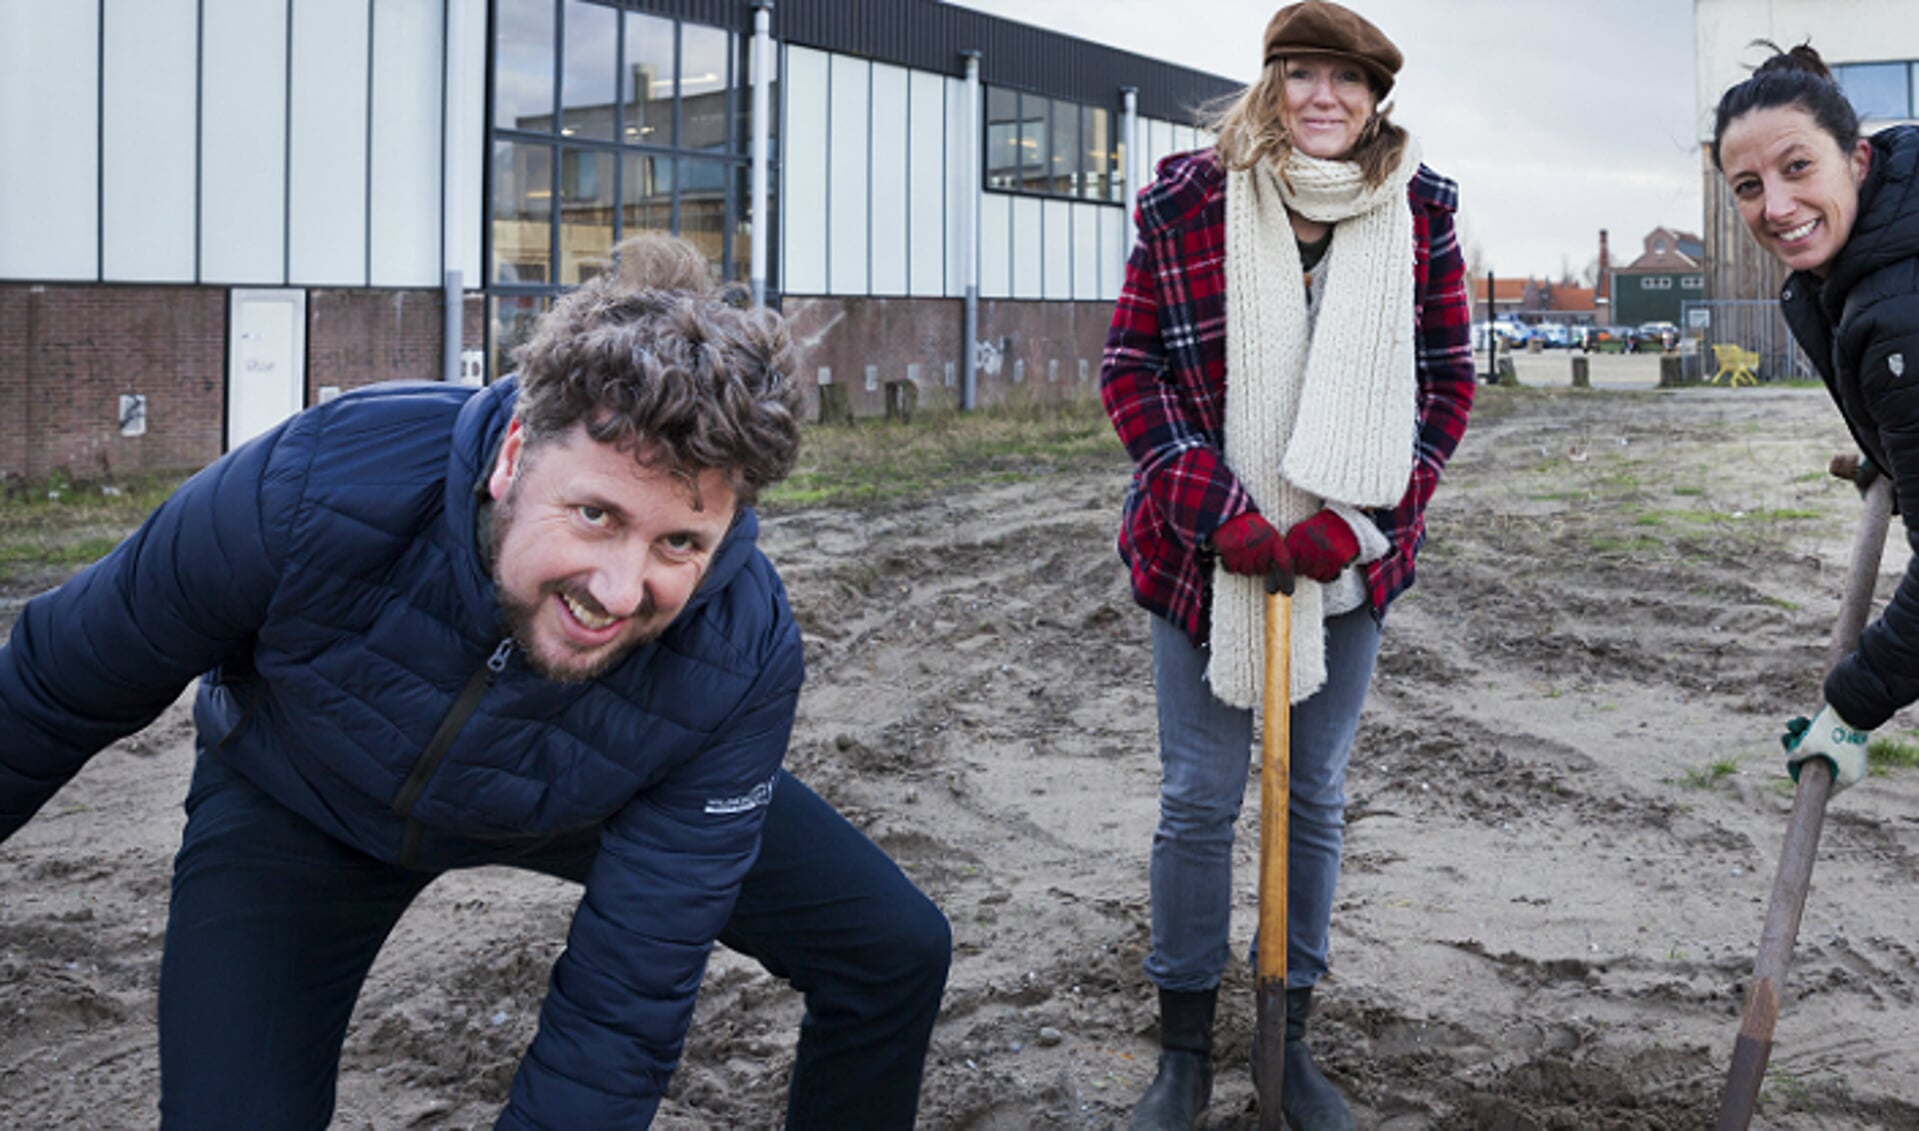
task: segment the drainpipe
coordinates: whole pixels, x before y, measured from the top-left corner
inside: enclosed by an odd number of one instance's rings
[[[461,209],[463,179],[461,157],[464,66],[461,54],[462,50],[465,0],[445,0],[443,7],[443,177],[442,232],[443,262],[443,344],[442,381],[456,384],[461,378],[464,314],[464,300]]]
[[[767,215],[769,181],[768,131],[769,121],[769,86],[772,64],[772,41],[770,31],[772,0],[753,0],[754,28],[752,47],[753,66],[750,121],[751,131],[750,213],[751,217],[750,278],[751,300],[756,307],[765,305],[768,243],[773,227]]]
[[[1129,221],[1126,228],[1128,235],[1127,248],[1129,256],[1137,240],[1136,224],[1132,223],[1134,211],[1130,201],[1136,200],[1141,186],[1137,178],[1139,162],[1138,143],[1137,87],[1121,87],[1123,103],[1123,119],[1122,134],[1125,151],[1122,174],[1125,178],[1125,189],[1122,200]]]
[[[983,150],[981,123],[980,51],[970,49],[962,52],[965,62],[965,125],[963,131],[964,157],[961,163],[966,205],[961,211],[963,222],[961,235],[965,283],[962,351],[964,373],[961,410],[973,410],[977,405],[977,375],[978,305],[980,284],[979,235],[981,219],[982,178],[979,164]]]

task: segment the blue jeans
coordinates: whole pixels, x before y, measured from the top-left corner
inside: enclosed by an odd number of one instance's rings
[[[196,764],[184,837],[176,862],[159,994],[162,1125],[167,1128],[324,1128],[332,1115],[340,1049],[361,984],[390,929],[436,874],[406,869],[359,854],[291,812],[212,756]],[[879,849],[797,779],[783,772],[765,821],[761,851],[720,940],[804,992],[806,1006],[789,1094],[787,1128],[912,1128],[924,1059],[944,988],[952,938],[944,916]],[[582,883],[598,849],[597,836],[573,836],[515,853],[506,863]]]
[[[1193,646],[1181,630],[1154,616],[1151,625],[1162,773],[1159,814],[1150,864],[1152,948],[1144,967],[1149,980],[1165,990],[1196,991],[1216,987],[1228,961],[1234,827],[1246,791],[1253,739],[1253,712],[1220,702],[1203,678],[1211,652]],[[1377,655],[1381,628],[1369,609],[1364,607],[1326,621],[1328,679],[1314,695],[1292,706],[1287,911],[1287,987],[1312,987],[1326,971],[1330,920],[1343,843],[1344,782],[1360,714]]]

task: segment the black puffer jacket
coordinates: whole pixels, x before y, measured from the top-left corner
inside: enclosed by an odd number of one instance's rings
[[[1899,506],[1915,556],[1884,614],[1864,632],[1859,649],[1840,663],[1826,680],[1825,699],[1851,724],[1868,729],[1881,725],[1898,709],[1919,700],[1919,127],[1902,126],[1883,130],[1871,139],[1873,152],[1853,231],[1824,280],[1801,271],[1790,275],[1781,294],[1784,311],[1795,337],[1821,372],[1861,449],[1892,475]]]

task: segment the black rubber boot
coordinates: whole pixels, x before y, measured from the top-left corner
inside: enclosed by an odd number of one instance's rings
[[[1133,1111],[1130,1131],[1191,1131],[1201,1125],[1210,1096],[1213,1078],[1212,1032],[1218,991],[1179,992],[1159,990],[1161,1053],[1155,1078]]]
[[[1286,990],[1286,1042],[1283,1054],[1282,1114],[1290,1131],[1355,1131],[1354,1119],[1344,1098],[1317,1067],[1306,1039],[1313,989],[1306,987]]]

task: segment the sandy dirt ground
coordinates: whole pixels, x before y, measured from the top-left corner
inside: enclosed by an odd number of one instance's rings
[[[1432,511],[1419,585],[1394,608],[1353,764],[1348,850],[1314,1042],[1367,1129],[1695,1129],[1712,1123],[1790,804],[1775,737],[1782,718],[1812,707],[1860,504],[1852,488],[1822,475],[1846,434],[1821,390],[1631,391],[1489,390]],[[1146,628],[1111,547],[1128,468],[1115,443],[1110,462],[988,487],[958,485],[927,504],[776,514],[766,536],[805,628],[810,672],[790,765],[897,858],[950,915],[958,949],[925,1080],[921,1126],[934,1129],[1117,1128],[1151,1075],[1157,1046],[1152,992],[1139,968],[1149,938],[1146,875],[1157,775]],[[153,1015],[169,871],[191,752],[184,702],[147,731],[103,754],[0,854],[0,1126],[121,1128],[153,1125],[157,1074]],[[1785,1129],[1919,1128],[1919,943],[1919,771],[1892,771],[1839,798],[1828,819],[1757,1126]],[[577,892],[501,869],[445,877],[423,897],[386,948],[363,995],[344,1053],[337,1127],[489,1127],[527,1040]],[[712,962],[682,1068],[655,1126],[675,1130],[777,1127],[800,1005],[786,986],[724,950]],[[1235,951],[1221,1007],[1213,1129],[1255,1127],[1249,1067],[1258,774],[1241,821]],[[1878,587],[1884,599],[1908,557],[1896,533]]]

